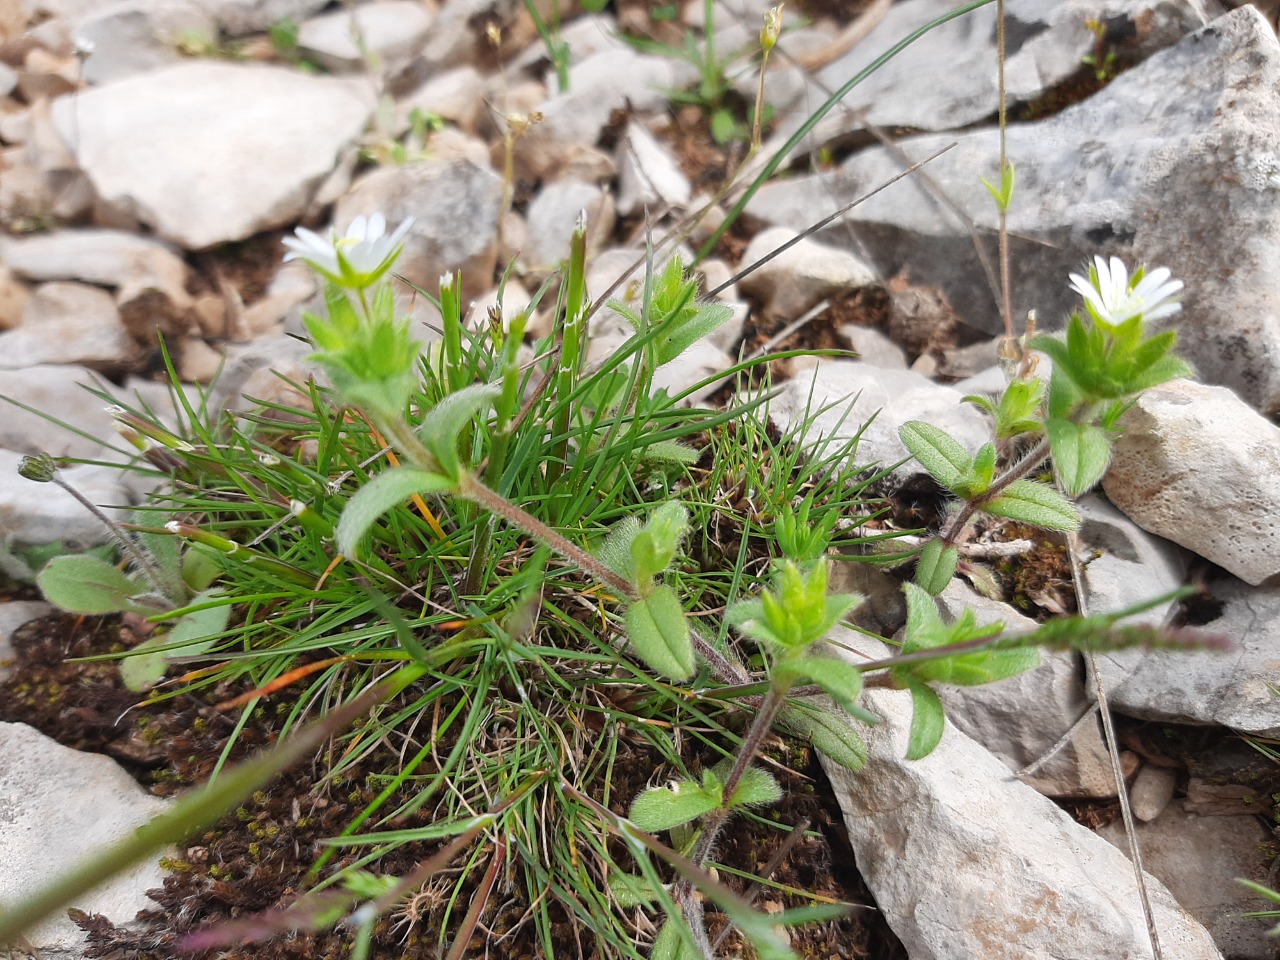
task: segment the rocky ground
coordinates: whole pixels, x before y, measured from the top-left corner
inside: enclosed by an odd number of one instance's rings
[[[1078,597],[1060,544],[1037,564],[975,559],[941,598],[948,608],[1010,623],[1076,608],[1109,612],[1196,581],[1208,598],[1144,616],[1200,626],[1233,639],[1235,654],[1055,654],[1037,671],[991,687],[952,689],[943,744],[925,761],[904,763],[903,693],[872,694],[882,725],[862,775],[830,771],[832,791],[795,815],[826,821],[825,847],[800,859],[823,870],[793,878],[849,900],[868,892],[888,924],[852,923],[809,955],[932,958],[1152,957],[1116,806],[1117,789],[1092,693],[1095,673],[1115,715],[1164,957],[1277,957],[1235,876],[1277,884],[1280,704],[1280,44],[1267,17],[1250,6],[1226,13],[1210,0],[1011,0],[1008,149],[1019,176],[1010,221],[1013,309],[1053,331],[1075,304],[1065,278],[1095,253],[1168,267],[1186,284],[1182,312],[1169,319],[1200,378],[1150,390],[1131,411],[1101,492],[1084,498]],[[0,12],[0,400],[0,557],[13,577],[31,545],[100,543],[103,531],[74,501],[17,477],[20,456],[42,451],[86,461],[65,474],[93,502],[122,508],[146,494],[125,472],[102,399],[79,386],[171,410],[156,333],[163,334],[183,381],[232,413],[279,388],[275,372],[307,376],[299,314],[319,296],[307,271],[280,264],[280,239],[298,224],[343,229],[359,214],[416,217],[399,270],[423,288],[457,270],[480,318],[508,264],[504,309],[519,310],[563,256],[580,210],[591,222],[591,292],[638,273],[647,228],[659,235],[714,198],[743,157],[744,105],[754,96],[757,70],[733,59],[716,103],[741,125],[723,146],[711,139],[712,109],[672,103],[668,93],[697,84],[695,68],[671,54],[622,43],[619,31],[677,44],[702,32],[702,8],[618,1],[598,15],[562,10],[566,84],[559,81],[525,4],[506,0],[386,0],[342,6],[321,0],[9,0]],[[832,92],[949,3],[934,0],[794,4],[764,87],[772,121],[745,178],[775,159],[779,168],[699,270],[738,319],[665,376],[686,385],[764,347],[842,347],[858,357],[796,364],[772,414],[781,427],[827,404],[817,426],[837,435],[878,414],[858,448],[863,462],[902,460],[899,424],[925,418],[974,449],[988,431],[963,394],[1001,389],[993,267],[997,213],[978,177],[997,173],[994,5],[927,34],[850,92],[792,147],[785,146]],[[143,820],[161,803],[122,772],[167,769],[181,782],[203,773],[177,756],[218,747],[181,738],[200,710],[189,704],[126,729],[111,726],[129,701],[105,668],[62,664],[118,643],[118,626],[40,619],[51,610],[27,589],[0,596],[0,661],[11,660],[0,730],[0,904],[32,886],[55,865]],[[732,52],[753,42],[767,3],[717,0],[714,47]],[[127,922],[164,875],[151,865],[82,907]],[[904,617],[891,578],[862,570],[855,588],[876,598],[870,626],[888,637]],[[802,231],[946,146],[921,172],[870,198],[745,276],[736,276]],[[44,956],[79,956],[83,933],[66,920],[34,931],[26,945]],[[930,488],[905,465],[892,483],[898,511],[930,509]],[[591,330],[597,356],[626,334],[606,311]],[[696,250],[733,201],[721,198],[687,241]],[[403,308],[429,324],[425,304],[406,295]],[[849,843],[861,877],[842,869]]]

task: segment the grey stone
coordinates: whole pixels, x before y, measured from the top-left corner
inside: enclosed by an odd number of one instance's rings
[[[1202,817],[1185,811],[1179,800],[1152,822],[1137,824],[1136,834],[1146,870],[1164,883],[1190,915],[1206,927],[1221,950],[1233,960],[1275,960],[1277,942],[1266,934],[1273,922],[1241,916],[1244,912],[1267,909],[1275,905],[1244,888],[1235,878],[1243,877],[1266,884],[1268,861],[1261,853],[1269,834],[1254,816]],[[1127,855],[1128,847],[1121,822],[1102,827],[1098,833]]]
[[[0,682],[6,680],[12,672],[7,663],[14,659],[15,652],[12,642],[13,634],[27,622],[49,615],[54,609],[51,605],[42,601],[11,601],[0,604]],[[0,550],[5,545],[0,542]]]
[[[367,70],[366,52],[374,58],[379,72],[384,74],[401,69],[420,47],[431,29],[432,15],[423,3],[412,0],[380,0],[376,2],[357,5],[307,20],[301,24],[298,34],[298,51],[335,73]],[[363,46],[357,44],[355,36],[358,30]]]
[[[17,84],[18,76],[16,72],[7,64],[0,64],[0,96],[7,96],[13,91]],[[4,139],[11,141],[10,138],[6,136]]]
[[[1083,607],[1090,614],[1111,614],[1173,591],[1184,583],[1187,564],[1185,554],[1177,545],[1147,533],[1096,492],[1078,498],[1076,503],[1082,518],[1078,539],[1085,597]],[[1125,621],[1125,623],[1163,625],[1173,610],[1174,602],[1168,601]]]
[[[698,405],[719,387],[723,381],[712,379],[715,375],[731,366],[735,362],[733,358],[704,338],[692,344],[678,357],[658,368],[654,373],[652,386],[654,391],[665,390],[673,398],[684,394],[693,387],[706,379],[712,381],[684,397],[679,405],[685,407]]]
[[[414,109],[438,116],[469,133],[474,133],[484,108],[482,77],[474,67],[466,65],[433,76],[413,92],[396,101],[397,133],[402,134],[410,128],[410,115]]]
[[[265,31],[286,19],[299,22],[327,5],[328,0],[198,0],[202,7],[215,18],[222,30],[232,36],[241,36],[252,33]]]
[[[996,58],[995,8],[983,7],[929,31],[847,93],[826,126],[833,132],[846,132],[862,126],[847,111],[864,111],[868,121],[881,126],[931,131],[962,128],[994,117],[998,104],[997,75],[991,67]],[[1006,90],[1010,101],[1031,101],[1078,74],[1083,56],[1092,52],[1096,40],[1084,24],[1093,16],[1119,32],[1129,26],[1142,49],[1148,52],[1172,42],[1204,23],[1190,5],[1172,0],[1034,0],[1009,9],[1007,27],[1011,41],[1005,69]],[[817,72],[810,104],[823,103],[822,88],[834,91],[917,28],[955,9],[944,0],[912,0],[893,5],[863,43]],[[788,136],[798,120],[783,127]],[[813,136],[820,140],[825,132],[820,129]]]
[[[1183,312],[1161,323],[1180,331],[1180,348],[1206,381],[1230,385],[1266,415],[1280,411],[1280,321],[1274,308],[1280,279],[1273,268],[1280,252],[1280,135],[1275,122],[1280,75],[1280,42],[1256,10],[1246,7],[1229,14],[1124,73],[1097,94],[1044,121],[1008,126],[1008,152],[1017,170],[1017,201],[1010,209],[1013,316],[1035,309],[1044,329],[1052,330],[1079,304],[1066,279],[1095,253],[1168,268],[1187,285]],[[897,184],[853,209],[847,216],[884,277],[907,267],[913,282],[940,287],[964,323],[992,334],[1000,333],[998,305],[983,276],[968,226],[952,215],[918,179]],[[747,211],[771,223],[802,229],[901,172],[903,163],[882,147],[857,153],[836,171],[767,183],[750,203]],[[929,175],[982,234],[995,234],[998,213],[977,176],[996,177],[998,132],[985,129],[966,133],[906,138],[897,146],[918,161],[955,142],[956,147],[928,165]],[[847,224],[838,220],[818,235],[832,243],[847,243]]]
[[[1053,797],[1111,797],[1117,794],[1108,752],[1097,720],[1083,686],[1084,672],[1078,653],[1041,651],[1041,666],[997,683],[975,686],[938,685],[937,690],[947,709],[948,717],[959,729],[992,752],[1015,773],[1040,762],[1082,717],[1090,713],[1065,746],[1022,780],[1042,794]],[[955,620],[968,608],[974,611],[979,625],[1003,621],[1007,635],[1031,632],[1037,624],[1006,604],[983,597],[959,579],[954,579],[938,599],[946,619]]]
[[[479,297],[491,286],[497,253],[497,224],[502,195],[502,179],[493,171],[468,160],[452,160],[376,170],[361,179],[338,204],[333,219],[339,230],[344,230],[356,216],[381,212],[393,226],[410,216],[416,217],[395,271],[428,291],[437,291],[441,275],[453,271],[461,271],[465,301]]]
[[[118,215],[145,223],[165,238],[187,249],[202,249],[291,223],[307,209],[312,195],[333,170],[340,154],[360,137],[374,106],[365,86],[358,81],[312,76],[277,67],[207,62],[190,62],[132,77],[55,102],[54,119],[104,204]]]
[[[1129,797],[1133,814],[1139,821],[1148,822],[1156,819],[1168,806],[1173,797],[1177,781],[1177,772],[1171,769],[1148,764],[1139,770],[1130,789]]]
[[[650,207],[683,207],[689,203],[692,193],[691,184],[668,149],[653,136],[643,124],[633,120],[628,124],[626,132],[619,142],[615,160],[618,170],[618,194],[616,204],[619,215],[628,216]]]
[[[812,371],[799,374],[785,385],[781,394],[770,402],[769,414],[782,432],[799,431],[805,419],[811,421],[805,432],[805,444],[811,446],[821,437],[835,443],[853,438],[873,416],[858,443],[855,458],[859,465],[877,464],[886,468],[910,456],[898,437],[898,428],[908,420],[921,419],[945,430],[972,453],[988,440],[990,431],[982,415],[970,405],[961,405],[961,393],[907,370],[884,369],[857,361],[820,362]],[[922,474],[923,469],[911,461],[898,471],[903,477]]]
[[[885,334],[876,328],[850,324],[841,327],[840,333],[849,343],[852,350],[857,353],[860,361],[885,369],[907,369],[906,359],[902,349]]]
[[[609,13],[586,13],[561,24],[559,39],[565,46],[570,65],[578,63],[602,51],[616,48],[618,41],[618,28],[616,19]],[[508,63],[504,64],[505,73],[512,74],[529,70],[549,60],[546,42],[540,36]],[[546,83],[549,88],[556,82],[554,67],[547,69]]]
[[[588,252],[595,252],[611,234],[615,221],[613,203],[607,193],[597,186],[577,181],[556,181],[543,187],[529,205],[526,215],[528,242],[523,258],[530,268],[539,272],[550,271],[569,256],[571,238],[581,214],[586,215]]]
[[[1120,651],[1096,655],[1096,663],[1113,709],[1141,718],[1179,722],[1222,725],[1242,732],[1271,737],[1280,736],[1280,700],[1275,694],[1280,646],[1280,585],[1251,587],[1232,579],[1211,582],[1208,586],[1210,598],[1223,604],[1221,616],[1197,629],[1235,643],[1234,652],[1139,650]]]
[[[1175,380],[1144,392],[1119,422],[1124,432],[1115,443],[1112,462],[1102,484],[1111,501],[1144,529],[1182,545],[1255,585],[1280,572],[1280,429],[1248,406],[1229,388],[1208,386],[1187,380]]]
[[[1098,960],[1138,960],[1153,957],[1131,867],[1120,853],[1029,787],[1010,779],[1002,762],[950,724],[936,750],[921,761],[905,761],[912,706],[906,691],[871,690],[864,697],[865,705],[884,719],[878,726],[864,729],[870,760],[857,774],[823,760],[845,818],[858,867],[883,914],[914,960],[1060,960],[1065,957]],[[1181,908],[1163,884],[1148,875],[1147,883],[1165,956],[1188,960],[1220,960],[1221,955],[1205,930]],[[842,656],[887,656],[887,646],[838,627],[831,637],[856,652]]]
[[[110,758],[68,749],[23,723],[0,723],[0,846],[6,853],[0,864],[0,902],[13,905],[113,843],[131,836],[133,831],[167,808],[166,802],[150,796]],[[112,880],[77,899],[74,907],[121,924],[132,921],[138,911],[153,905],[145,891],[163,884],[165,873],[155,861],[146,861],[117,874]],[[85,935],[63,912],[44,921],[25,933],[26,942],[46,956],[81,950]]]
[[[74,29],[75,41],[91,43],[92,51],[85,60],[83,70],[84,80],[91,85],[100,86],[123,78],[180,62],[183,58],[177,45],[185,36],[196,35],[215,38],[218,26],[196,0],[149,0],[145,2],[127,0],[109,6],[80,21]]]
[[[543,119],[517,140],[515,154],[518,166],[534,179],[554,178],[560,173],[577,148],[594,146],[615,110],[626,107],[640,111],[665,107],[665,98],[661,90],[679,87],[686,72],[672,58],[637,53],[623,44],[612,49],[602,51],[571,67],[569,90],[552,96],[540,109]]]
[[[29,299],[29,291],[25,285],[14,278],[12,271],[3,262],[0,256],[0,331],[11,329],[20,324]]]
[[[75,365],[58,366],[52,365],[10,370],[0,368],[0,396],[15,403],[0,402],[0,448],[27,454],[46,452],[53,456],[87,459],[108,459],[109,453],[101,441],[113,439],[111,419],[105,408],[107,403],[81,387],[83,383],[101,385],[87,368]],[[67,424],[71,429],[60,429],[39,414]]]
[[[181,257],[168,245],[148,238],[121,231],[96,229],[73,229],[21,237],[0,237],[0,259],[22,278],[35,281],[74,280],[110,287],[154,286],[175,300],[189,298],[185,291],[186,267]]]
[[[88,545],[106,542],[108,534],[104,526],[79,503],[62,489],[28,480],[16,473],[23,455],[0,449],[0,528],[16,542],[37,545],[65,541]],[[126,519],[126,508],[133,505],[118,468],[93,465],[77,465],[62,469],[61,476],[84,496],[118,521]]]
[[[877,283],[875,271],[853,253],[823,244],[807,236],[752,270],[738,281],[738,289],[761,300],[768,315],[778,318],[795,319],[825,298]],[[752,239],[742,257],[741,269],[747,269],[796,238],[798,232],[784,228],[772,228],[760,232]]]
[[[135,349],[111,295],[96,287],[70,282],[55,282],[42,285],[34,291],[26,307],[22,324],[0,335],[0,369],[19,369],[40,364],[78,364],[105,371],[119,371],[132,361]]]

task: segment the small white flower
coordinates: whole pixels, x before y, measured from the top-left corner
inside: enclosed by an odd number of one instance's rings
[[[1170,280],[1171,272],[1168,268],[1158,268],[1149,272],[1139,270],[1131,281],[1125,264],[1118,258],[1112,257],[1109,262],[1096,255],[1087,277],[1070,273],[1071,286],[1082,296],[1091,315],[1099,322],[1109,326],[1117,326],[1139,315],[1147,320],[1157,320],[1177,313],[1182,308],[1175,298],[1184,285],[1181,281]]]
[[[336,230],[331,230],[327,239],[303,227],[296,228],[296,237],[287,237],[282,241],[289,251],[283,260],[301,259],[332,281],[346,287],[361,289],[372,285],[385,274],[402,250],[405,238],[415,219],[407,217],[392,234],[386,234],[386,222],[382,214],[376,213],[370,217],[359,216],[353,220],[344,235],[339,236]]]

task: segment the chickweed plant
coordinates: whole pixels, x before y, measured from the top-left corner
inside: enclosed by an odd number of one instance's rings
[[[420,936],[438,939],[441,956],[460,959],[497,904],[514,903],[541,956],[567,954],[555,931],[571,926],[578,956],[675,960],[716,956],[705,913],[719,910],[762,960],[796,957],[781,928],[843,913],[820,899],[766,915],[718,878],[716,857],[727,826],[781,799],[775,733],[857,771],[868,754],[858,726],[879,722],[862,697],[868,687],[909,689],[915,704],[908,756],[924,757],[940,742],[945,718],[935,685],[988,683],[1035,666],[1039,649],[1195,645],[1197,637],[1117,625],[1118,616],[1060,617],[1021,637],[976,624],[972,612],[945,623],[934,600],[959,567],[970,522],[978,512],[1063,531],[1079,522],[1070,500],[1100,479],[1120,413],[1141,390],[1187,372],[1170,333],[1148,335],[1145,324],[1175,308],[1167,271],[1136,272],[1101,259],[1073,282],[1085,301],[1063,338],[1035,337],[1026,344],[1054,361],[1047,389],[1026,354],[1000,398],[972,398],[993,417],[993,441],[972,455],[930,424],[907,424],[902,440],[960,505],[919,554],[904,636],[890,659],[855,662],[837,656],[825,637],[863,598],[828,591],[836,555],[867,551],[886,535],[859,536],[878,508],[866,491],[882,474],[855,463],[856,444],[772,432],[767,382],[720,411],[685,406],[706,382],[672,394],[654,387],[655,372],[730,319],[727,307],[702,301],[686,263],[650,253],[638,305],[609,301],[635,333],[603,362],[587,364],[588,319],[605,306],[586,290],[586,221],[578,222],[559,281],[545,285],[529,309],[553,311],[553,333],[528,347],[528,312],[465,324],[459,276],[447,274],[429,297],[441,315],[439,338],[426,346],[396,311],[391,271],[410,227],[373,216],[327,237],[300,229],[286,256],[309,264],[325,283],[325,311],[304,318],[325,382],[296,383],[297,402],[264,404],[247,417],[217,419],[176,391],[184,416],[175,430],[136,410],[117,410],[119,430],[168,483],[131,524],[114,527],[122,565],[73,556],[52,562],[39,577],[46,594],[70,611],[122,610],[151,622],[155,634],[123,660],[128,678],[153,703],[234,688],[245,692],[219,705],[245,726],[257,711],[281,703],[287,736],[253,760],[219,763],[215,777],[130,838],[0,916],[0,943],[136,860],[195,835],[287,768],[334,741],[320,786],[376,761],[378,792],[317,855],[306,891],[280,910],[212,925],[184,941],[195,952],[344,924],[361,959],[427,885],[438,893]],[[379,870],[381,858],[411,848],[417,867],[399,875]],[[34,480],[61,482],[50,458],[32,458],[23,471]],[[1063,493],[1034,477],[1050,454]],[[718,376],[747,378],[764,361],[746,361]]]

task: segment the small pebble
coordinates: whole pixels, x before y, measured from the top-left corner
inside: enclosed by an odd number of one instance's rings
[[[1130,800],[1133,814],[1138,819],[1145,822],[1151,822],[1162,812],[1172,799],[1176,783],[1177,775],[1175,770],[1150,765],[1146,765],[1138,772],[1130,792]]]

